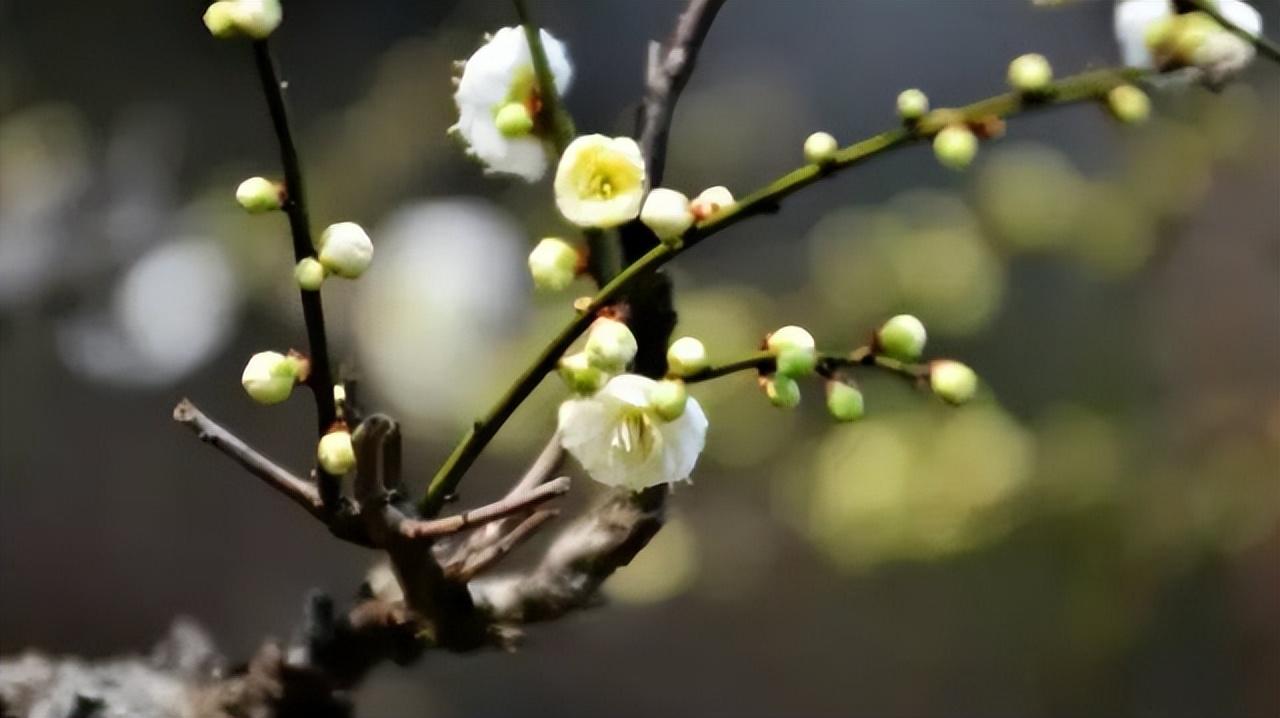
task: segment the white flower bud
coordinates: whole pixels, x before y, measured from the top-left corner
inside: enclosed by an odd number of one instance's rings
[[[307,367],[305,358],[295,355],[286,355],[271,351],[264,351],[253,355],[246,364],[242,374],[242,385],[249,396],[255,401],[264,405],[271,405],[285,401],[290,395],[295,385],[306,376]]]
[[[691,203],[691,210],[697,221],[702,221],[724,209],[733,205],[735,200],[730,190],[723,186],[713,186],[702,191]]]
[[[966,402],[973,398],[977,389],[977,375],[971,368],[964,364],[953,360],[934,360],[929,367],[929,377],[931,389],[937,396],[950,403],[958,405]]]
[[[770,402],[775,406],[781,408],[794,408],[799,405],[801,398],[800,390],[796,381],[791,377],[779,374],[761,379],[761,384]]]
[[[908,122],[914,122],[924,116],[929,110],[929,101],[926,95],[921,90],[912,88],[902,91],[897,98],[897,112],[900,118]]]
[[[1044,92],[1049,86],[1053,78],[1051,65],[1043,55],[1032,53],[1019,56],[1010,63],[1007,73],[1007,79],[1011,87],[1019,92],[1031,94]]]
[[[559,374],[571,391],[578,394],[593,395],[605,385],[609,378],[609,374],[590,364],[585,351],[564,356],[560,361],[558,367]]]
[[[688,399],[687,389],[683,381],[676,379],[665,379],[657,382],[650,387],[648,397],[651,407],[659,418],[664,421],[673,421],[681,417],[684,413]]]
[[[300,289],[307,291],[318,291],[327,275],[327,271],[320,261],[312,257],[305,257],[295,266],[294,277]]]
[[[568,287],[577,275],[579,263],[579,255],[576,249],[562,239],[551,237],[542,239],[531,252],[528,258],[528,264],[536,289],[548,291],[560,291]]]
[[[708,365],[708,357],[705,347],[701,341],[693,337],[687,336],[678,339],[672,343],[667,352],[667,360],[669,373],[674,376],[683,377],[695,374],[705,369]]]
[[[278,210],[282,207],[284,196],[284,187],[263,177],[252,177],[245,180],[237,187],[236,194],[237,202],[249,213],[262,213]]]
[[[225,39],[243,36],[258,40],[267,38],[278,26],[282,20],[282,8],[279,0],[221,0],[210,5],[204,14],[203,21],[207,28],[214,37]]]
[[[806,330],[798,326],[790,325],[781,328],[770,334],[766,342],[767,350],[775,356],[778,374],[792,378],[806,376],[814,371],[817,361],[816,345],[813,336]]]
[[[927,339],[927,332],[922,322],[913,315],[904,314],[895,316],[885,322],[876,333],[876,347],[884,354],[906,361],[914,361],[922,355]]]
[[[846,422],[854,421],[863,417],[865,412],[865,404],[862,392],[855,387],[840,381],[832,381],[827,382],[827,406],[830,413],[837,421]]]
[[[1122,122],[1129,124],[1139,124],[1145,122],[1150,116],[1150,100],[1144,91],[1132,85],[1121,85],[1112,89],[1107,96],[1108,106],[1113,115]]]
[[[534,121],[527,106],[521,102],[512,102],[501,106],[495,113],[494,120],[495,125],[504,137],[511,138],[523,137],[531,132],[534,126]]]
[[[320,236],[318,246],[318,259],[330,273],[349,279],[358,278],[370,265],[374,249],[370,238],[361,226],[352,222],[342,222],[328,226]]]
[[[803,146],[803,154],[806,162],[814,164],[823,164],[828,162],[832,159],[839,148],[836,138],[828,132],[816,132],[809,135],[806,139]]]
[[[633,360],[638,350],[637,341],[629,328],[622,322],[608,318],[599,318],[592,325],[585,344],[585,352],[589,362],[593,366],[606,371],[619,371]]]
[[[326,473],[336,476],[342,476],[355,467],[356,458],[350,432],[344,427],[331,430],[320,439],[317,445],[317,461]]]
[[[220,0],[209,5],[202,18],[206,27],[215,38],[226,39],[236,37],[239,33],[235,20],[235,3],[227,0]]]
[[[933,146],[935,154],[939,162],[948,168],[958,170],[966,168],[973,160],[976,155],[978,147],[978,139],[969,128],[960,124],[955,124],[947,127],[938,132],[934,139]]]
[[[683,194],[677,191],[665,188],[655,188],[648,193],[640,213],[640,220],[665,244],[678,244],[682,235],[693,225],[694,218],[689,199]]]

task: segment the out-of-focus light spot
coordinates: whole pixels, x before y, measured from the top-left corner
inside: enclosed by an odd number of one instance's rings
[[[1125,444],[1122,427],[1100,414],[1076,405],[1062,405],[1053,408],[1037,421],[1036,442],[1037,490],[1042,493],[1048,510],[1072,510],[1114,498],[1125,467]]]
[[[672,599],[686,592],[693,584],[697,576],[699,564],[699,549],[696,536],[686,522],[677,515],[673,515],[643,551],[636,555],[630,564],[618,570],[604,585],[604,591],[612,600],[632,604],[653,604]]]
[[[1160,216],[1183,216],[1198,207],[1207,193],[1210,183],[1211,145],[1202,132],[1173,120],[1152,119],[1143,132],[1134,135],[1125,167],[1127,171],[1124,184],[1128,192],[1150,211]]]
[[[1072,243],[1064,249],[1074,255],[1088,267],[1103,276],[1112,277],[1127,275],[1143,267],[1155,251],[1157,238],[1153,218],[1118,187],[1109,183],[1095,183],[1083,192],[1088,210],[1081,217]]]
[[[1036,144],[1023,144],[1002,147],[980,169],[976,183],[977,205],[985,222],[994,236],[1011,249],[1022,251],[1040,250],[1057,245],[1069,239],[1083,207],[1083,180],[1067,158],[1059,151]]]

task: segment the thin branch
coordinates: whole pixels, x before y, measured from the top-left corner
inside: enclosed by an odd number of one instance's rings
[[[593,298],[545,347],[483,418],[476,421],[434,476],[420,507],[423,515],[435,515],[471,465],[521,403],[533,392],[544,376],[554,370],[560,358],[589,327],[600,310],[613,304],[643,279],[675,257],[712,236],[748,218],[776,210],[783,199],[821,179],[830,177],[879,155],[923,141],[950,123],[1005,118],[1058,105],[1097,100],[1114,87],[1141,79],[1150,73],[1144,70],[1130,68],[1098,70],[1067,77],[1053,84],[1043,99],[1031,101],[1016,93],[997,95],[957,109],[938,109],[923,118],[914,128],[894,128],[840,149],[829,163],[803,165],[688,230],[681,246],[663,245],[655,247],[609,282]]]
[[[284,94],[286,83],[281,80],[267,40],[258,40],[252,44],[257,69],[279,147],[285,177],[286,199],[284,205],[291,231],[295,262],[315,255],[305,198],[303,176],[290,125]],[[333,380],[327,341],[323,308],[320,291],[299,290],[309,347],[310,369],[307,380],[315,401],[317,416],[317,434],[321,437],[336,420],[336,409],[333,394]],[[324,508],[330,512],[335,511],[340,502],[340,479],[317,466],[315,471]]]
[[[1251,34],[1232,22],[1220,13],[1216,5],[1205,0],[1185,0],[1189,5],[1211,17],[1226,29],[1235,34],[1256,47],[1260,54],[1275,62],[1280,63],[1280,45],[1260,34],[1256,36]]]
[[[927,375],[927,365],[900,361],[891,357],[875,353],[868,347],[861,347],[848,354],[819,353],[816,374],[829,377],[844,368],[863,367],[872,367],[915,380]],[[776,357],[770,353],[760,352],[741,359],[712,366],[683,378],[686,383],[698,383],[745,371],[753,371],[765,375],[773,373],[776,367]]]
[[[532,508],[567,493],[570,487],[570,478],[563,476],[519,494],[510,494],[495,502],[457,515],[431,520],[404,520],[399,527],[399,531],[405,538],[414,539],[436,538],[452,534],[527,511]]]
[[[455,570],[452,566],[447,569],[445,574],[458,581],[468,582],[481,573],[491,568],[530,538],[546,523],[559,515],[558,509],[548,509],[535,511],[496,541],[482,550],[471,555]]]

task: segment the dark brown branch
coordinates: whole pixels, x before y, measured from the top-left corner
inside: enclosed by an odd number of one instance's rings
[[[451,566],[446,569],[447,575],[459,581],[469,582],[476,576],[494,566],[537,532],[543,524],[558,516],[560,511],[553,509],[536,510],[509,532],[482,550],[471,555],[456,568]]]
[[[519,494],[509,494],[496,502],[459,514],[434,520],[407,520],[401,523],[399,529],[402,536],[409,539],[438,538],[501,519],[520,513],[566,493],[570,487],[570,478],[563,476]]]
[[[283,208],[287,215],[291,231],[295,262],[315,255],[304,192],[303,174],[290,125],[284,93],[286,84],[281,80],[267,40],[253,42],[255,62],[279,147],[285,179],[286,199]],[[325,434],[337,418],[333,389],[334,382],[330,363],[321,293],[316,291],[299,290],[309,347],[310,370],[306,382],[312,391],[317,411],[317,436]],[[337,510],[340,497],[340,477],[333,476],[316,467],[320,495],[324,508],[331,513]]]

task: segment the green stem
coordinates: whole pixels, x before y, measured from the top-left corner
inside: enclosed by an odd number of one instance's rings
[[[591,323],[596,312],[623,296],[635,283],[700,242],[752,216],[777,210],[782,199],[809,185],[886,152],[923,141],[948,124],[959,121],[975,122],[995,117],[1009,117],[1047,107],[1099,99],[1116,86],[1133,82],[1149,74],[1140,69],[1109,69],[1082,73],[1059,80],[1041,97],[1033,100],[1014,93],[1003,94],[956,109],[939,109],[925,116],[913,127],[891,129],[841,149],[832,160],[821,165],[811,164],[794,170],[688,230],[679,248],[661,244],[648,252],[602,287],[585,310],[564,326],[485,416],[472,426],[431,481],[421,505],[423,515],[435,515],[466,472],[501,427]],[[523,0],[516,0],[518,8],[523,7]]]
[[[1254,36],[1244,30],[1224,17],[1215,6],[1205,0],[1187,0],[1187,2],[1198,10],[1208,15],[1225,28],[1255,46],[1260,54],[1275,62],[1280,63],[1280,45],[1262,35]]]

